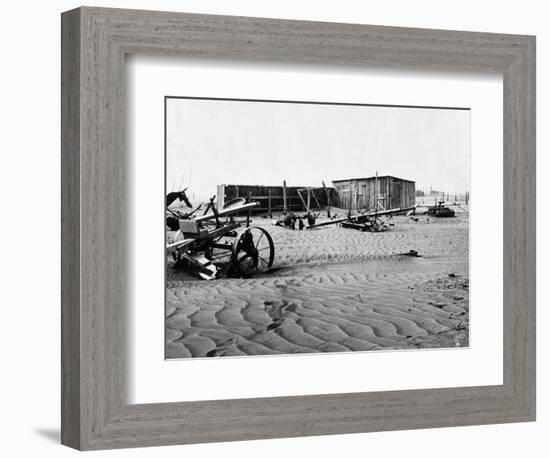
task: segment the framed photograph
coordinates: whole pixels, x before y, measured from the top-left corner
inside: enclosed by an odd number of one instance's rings
[[[535,37],[526,36],[83,7],[62,14],[62,443],[83,450],[529,421],[535,420]]]
[[[469,347],[469,239],[470,109],[460,108],[364,105],[293,101],[167,97],[165,101],[167,203],[166,359],[463,347]],[[372,176],[356,177],[357,170],[376,170]],[[378,174],[378,168],[395,173],[400,176]]]

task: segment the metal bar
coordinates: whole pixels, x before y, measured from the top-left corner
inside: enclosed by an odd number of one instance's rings
[[[239,212],[247,209],[259,206],[259,202],[250,202],[237,207],[233,207],[219,211],[217,213],[219,217],[228,216]],[[210,220],[215,218],[215,216],[212,212],[198,217],[193,219],[196,221],[205,221]]]
[[[300,198],[301,201],[303,205],[303,208],[307,211],[308,206],[307,205],[301,194],[301,190],[297,190],[297,193]]]
[[[315,228],[335,224],[340,223],[345,221],[352,222],[359,221],[362,219],[372,216],[380,216],[405,212],[412,210],[416,208],[415,206],[411,207],[399,208],[381,211],[375,211],[367,213],[362,214],[354,215],[347,217],[329,221],[324,222],[316,224],[312,226],[308,226],[307,229]]]
[[[227,250],[231,250],[232,248],[232,244],[222,243],[214,243],[210,246],[213,248]]]
[[[316,203],[319,210],[321,210],[321,206],[319,201],[316,196],[314,191],[316,190],[312,189],[311,192],[311,194]],[[318,189],[317,187],[316,189]]]
[[[216,205],[214,203],[214,199],[216,198],[215,194],[210,200],[210,204],[216,223],[216,227],[218,228],[222,226],[219,219],[219,216]]]
[[[230,232],[235,229],[239,227],[241,225],[238,223],[233,223],[231,224],[227,224],[221,227],[214,230],[208,232],[208,234],[203,237],[201,237],[197,240],[202,240],[215,238],[218,237],[223,236],[228,232]]]
[[[246,226],[247,228],[250,227],[250,223],[251,213],[252,209],[250,207],[249,210],[247,214],[246,221]],[[248,202],[252,201],[251,200],[251,197],[252,193],[253,192],[249,191],[248,198]]]
[[[171,251],[175,249],[184,248],[186,248],[192,244],[197,240],[195,239],[183,239],[178,241],[177,241],[167,245],[167,251]]]

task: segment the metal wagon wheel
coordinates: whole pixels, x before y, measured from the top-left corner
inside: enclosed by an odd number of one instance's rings
[[[233,244],[231,262],[231,274],[241,276],[247,276],[268,271],[272,266],[274,258],[274,243],[269,233],[264,229],[260,227],[250,227],[239,233]]]

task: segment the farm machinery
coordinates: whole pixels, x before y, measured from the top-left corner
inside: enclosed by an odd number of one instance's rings
[[[226,203],[222,209],[217,209],[213,196],[203,215],[195,216],[196,210],[191,215],[187,215],[183,218],[177,218],[178,228],[168,240],[166,248],[167,255],[172,267],[186,269],[202,279],[210,280],[227,276],[240,277],[245,277],[269,271],[273,265],[274,255],[274,245],[271,236],[265,229],[255,226],[250,226],[250,209],[259,206],[258,202],[247,202],[243,199],[235,199]],[[237,220],[236,216],[248,212],[245,222]]]
[[[373,211],[364,213],[353,214],[349,213],[345,218],[333,219],[328,221],[308,226],[307,229],[312,229],[329,225],[338,224],[342,227],[351,229],[355,229],[364,232],[380,232],[388,229],[387,224],[382,219],[382,217],[395,215],[401,213],[405,213],[408,215],[413,214],[417,207],[399,208]]]
[[[446,218],[455,216],[455,211],[448,206],[444,205],[444,202],[438,202],[436,205],[429,207],[426,213],[429,216],[440,218]]]
[[[433,205],[427,206],[427,210],[423,213],[429,216],[437,218],[451,218],[456,216],[455,210],[450,207],[454,206],[460,208],[463,212],[468,213],[468,209],[467,209],[457,202],[453,202],[447,203],[444,201],[438,201]]]

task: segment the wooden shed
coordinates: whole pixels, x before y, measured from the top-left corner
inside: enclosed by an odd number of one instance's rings
[[[411,207],[415,205],[415,182],[411,180],[403,179],[388,175],[384,176],[338,180],[333,180],[333,184],[339,197],[340,203],[343,208],[354,211],[361,210],[371,211],[376,209],[377,196],[380,204],[379,209],[383,208],[388,209]]]

